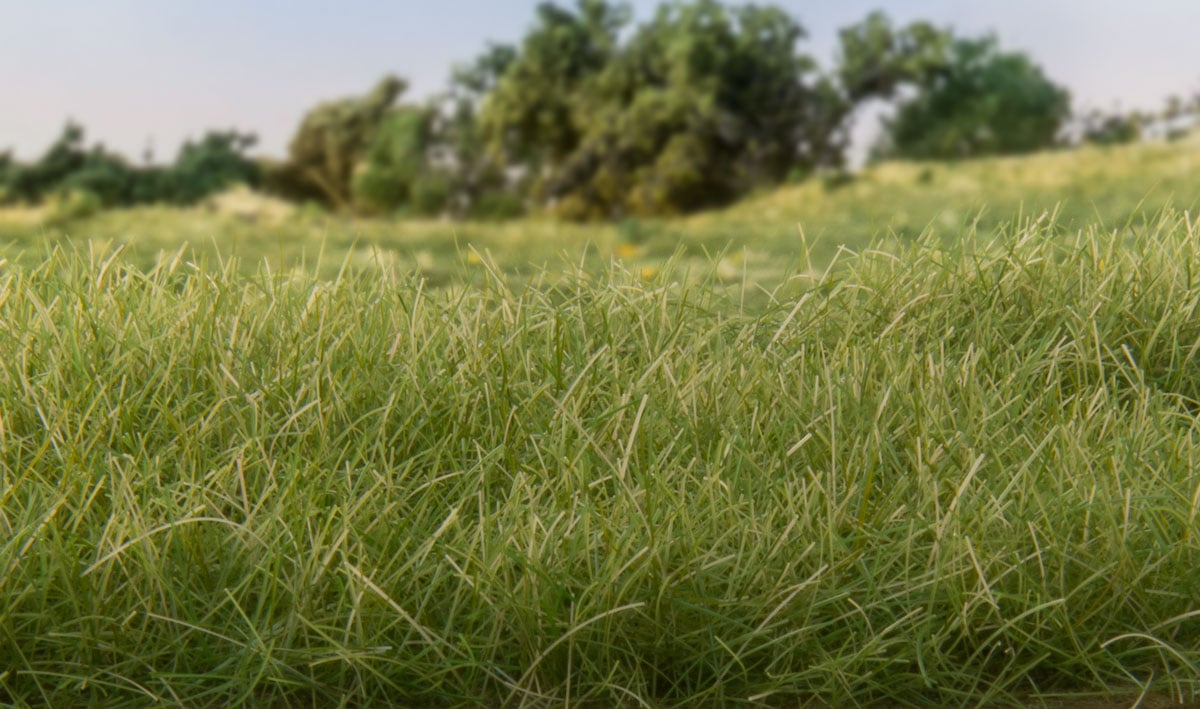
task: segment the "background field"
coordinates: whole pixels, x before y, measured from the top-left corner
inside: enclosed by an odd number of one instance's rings
[[[904,243],[926,232],[951,247],[970,231],[988,236],[1022,221],[1052,214],[1057,229],[1064,233],[1090,226],[1119,231],[1153,217],[1165,205],[1194,210],[1200,191],[1200,133],[1182,141],[1111,147],[1089,147],[1027,156],[946,163],[888,163],[867,169],[848,182],[816,180],[767,192],[726,209],[679,219],[579,225],[536,219],[494,223],[343,218],[317,209],[297,209],[252,195],[233,193],[195,210],[154,207],[108,211],[75,220],[52,209],[0,211],[4,255],[13,260],[41,260],[49,244],[125,245],[127,258],[144,265],[152,264],[160,251],[173,252],[185,243],[200,258],[237,259],[248,272],[265,263],[278,272],[304,265],[328,278],[347,265],[359,269],[394,268],[420,273],[434,286],[469,275],[473,249],[488,256],[503,272],[516,276],[583,263],[589,271],[602,268],[615,258],[632,270],[658,269],[667,257],[701,272],[715,265],[720,279],[774,287],[790,272],[827,266],[840,248],[860,249],[869,244]]]

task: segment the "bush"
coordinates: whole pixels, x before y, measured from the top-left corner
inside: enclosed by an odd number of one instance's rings
[[[33,203],[52,197],[59,203],[64,199],[56,193],[87,193],[107,207],[160,202],[193,204],[238,182],[253,186],[260,182],[261,168],[244,153],[257,140],[254,136],[233,131],[208,133],[198,143],[186,142],[170,167],[134,166],[118,155],[107,151],[101,144],[86,149],[83,128],[70,122],[60,136],[36,162],[26,165],[17,164],[6,155],[0,156],[0,184],[3,188],[3,199]]]
[[[376,214],[393,211],[409,200],[410,191],[409,185],[390,170],[378,166],[364,165],[356,172],[352,184],[352,190],[356,207],[359,211]]]
[[[468,214],[473,218],[485,220],[501,220],[518,218],[526,212],[523,200],[519,195],[509,192],[489,192],[479,196],[471,206]]]
[[[1144,118],[1136,113],[1125,114],[1121,113],[1106,114],[1099,111],[1093,111],[1082,120],[1082,138],[1084,142],[1100,145],[1114,145],[1131,143],[1141,139]]]
[[[444,213],[448,205],[451,189],[450,181],[443,175],[435,173],[431,173],[420,176],[412,183],[410,199],[413,210],[417,213],[423,215],[438,215]]]
[[[104,200],[95,193],[84,189],[68,189],[54,193],[48,201],[45,222],[51,225],[62,225],[77,220],[88,218],[100,212],[105,206]]]
[[[895,116],[885,122],[886,142],[894,156],[913,159],[948,159],[1022,153],[1054,146],[1070,112],[1070,98],[1067,91],[1050,80],[1027,55],[1017,52],[1001,52],[994,37],[975,40],[958,40],[953,43],[946,65],[917,80],[915,97],[900,104]]]
[[[390,76],[380,81],[370,93],[364,96],[322,103],[306,113],[289,146],[288,181],[296,180],[307,191],[320,196],[327,203],[339,208],[351,207],[353,200],[352,189],[355,171],[373,145],[380,128],[390,114],[393,104],[407,86],[406,81]]]
[[[159,199],[180,204],[194,204],[235,184],[241,183],[253,187],[261,182],[261,167],[245,155],[246,151],[257,142],[256,136],[232,131],[220,132],[208,132],[197,144],[190,141],[183,145],[174,163],[166,172],[160,186]]]
[[[325,195],[301,175],[301,168],[290,162],[267,159],[263,159],[257,163],[260,179],[260,188],[266,193],[290,201],[302,204],[313,202],[319,202],[324,205],[329,205]]]

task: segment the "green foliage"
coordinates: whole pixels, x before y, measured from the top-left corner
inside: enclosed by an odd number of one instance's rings
[[[444,213],[450,204],[453,188],[451,179],[441,172],[427,172],[414,178],[411,188],[410,202],[412,210],[417,214],[430,216]]]
[[[107,207],[154,201],[161,197],[159,186],[161,171],[155,168],[139,168],[132,166],[123,158],[105,150],[102,145],[86,148],[84,129],[78,124],[68,123],[59,137],[36,162],[28,165],[13,164],[10,168],[8,199],[32,204],[59,193],[85,193]]]
[[[388,75],[366,96],[321,103],[306,114],[290,143],[287,176],[279,181],[299,183],[304,190],[321,195],[326,202],[338,208],[348,208],[353,204],[352,182],[356,170],[375,140],[394,103],[407,87],[406,81]]]
[[[36,202],[55,189],[64,181],[83,168],[88,156],[84,144],[84,128],[73,122],[68,122],[59,137],[55,140],[38,161],[30,165],[20,165],[10,168],[10,177],[8,187],[8,197],[13,200],[25,202]]]
[[[198,143],[186,142],[173,164],[167,167],[130,165],[124,158],[105,150],[103,146],[86,147],[84,129],[77,124],[69,123],[60,136],[39,160],[29,165],[20,165],[9,160],[0,162],[0,179],[6,200],[36,203],[59,193],[79,193],[89,195],[105,207],[161,202],[192,204],[234,183],[240,182],[252,185],[258,181],[259,167],[243,154],[255,141],[255,137],[231,131],[209,133]]]
[[[1144,117],[1137,113],[1105,113],[1098,111],[1092,111],[1083,119],[1081,139],[1085,142],[1101,145],[1114,145],[1135,142],[1141,138],[1144,121]]]
[[[48,199],[45,223],[54,226],[62,226],[73,221],[85,219],[93,216],[100,212],[106,205],[103,198],[93,192],[78,188],[66,188],[56,192]]]
[[[357,167],[351,184],[356,206],[363,210],[377,213],[391,211],[412,200],[414,184],[426,169],[433,115],[429,109],[413,107],[400,107],[390,112],[383,118],[362,162]]]
[[[82,162],[77,169],[61,178],[53,187],[55,192],[65,191],[86,193],[95,197],[106,207],[130,204],[134,202],[134,196],[141,188],[152,187],[149,183],[155,179],[157,171],[145,171],[132,167],[121,157],[105,152],[102,147],[97,146],[86,153]]]
[[[1055,145],[1070,111],[1069,93],[1045,77],[1041,69],[1022,53],[1000,51],[994,37],[972,40],[960,39],[953,42],[946,64],[930,71],[915,82],[915,96],[901,102],[895,116],[885,122],[885,142],[879,152],[906,158],[943,159],[1029,152]]]
[[[477,67],[489,71],[501,70],[487,99],[480,119],[492,150],[537,171],[544,166],[553,167],[569,157],[577,148],[583,128],[577,112],[580,96],[590,90],[592,81],[606,68],[618,50],[619,32],[630,20],[630,8],[624,4],[611,4],[605,0],[579,0],[574,12],[548,1],[538,5],[535,24],[523,40],[518,50],[492,50],[477,63]]]
[[[568,218],[595,218],[631,214],[672,214],[726,202],[758,185],[778,181],[799,164],[811,168],[841,160],[837,136],[848,108],[829,83],[813,76],[814,62],[795,50],[804,29],[781,9],[751,5],[728,8],[713,0],[665,5],[651,21],[635,29],[623,45],[619,37],[629,18],[628,7],[594,0],[580,2],[574,12],[547,3],[539,7],[539,19],[483,104],[481,121],[493,150],[531,175],[533,196]]]
[[[480,122],[480,108],[485,99],[494,91],[501,78],[517,57],[517,49],[506,45],[493,45],[471,65],[455,69],[450,88],[436,117],[431,142],[441,164],[439,172],[445,179],[447,189],[446,208],[457,216],[487,216],[494,211],[490,205],[494,203],[507,203],[507,207],[498,211],[502,214],[518,214],[524,211],[523,197],[525,184],[506,173],[502,152],[489,149],[487,128]]]
[[[233,184],[239,183],[254,186],[259,183],[260,169],[244,153],[258,141],[255,136],[231,131],[207,133],[198,143],[187,142],[183,145],[174,163],[165,174],[164,197],[170,201],[182,204],[192,204]]]
[[[515,219],[525,214],[525,207],[522,197],[510,191],[492,190],[481,194],[471,203],[467,214],[470,218],[486,221],[497,220],[495,221]]]
[[[260,174],[260,184],[264,192],[298,204],[319,203],[324,208],[328,206],[328,202],[323,191],[304,176],[299,168],[291,161],[266,158],[257,163]]]
[[[857,102],[874,98],[892,99],[901,86],[921,81],[932,72],[945,68],[952,39],[949,32],[938,29],[926,22],[915,22],[900,30],[896,29],[885,13],[876,10],[860,23],[840,31],[840,49],[836,73],[841,86],[851,101]]]
[[[0,152],[0,204],[7,203],[11,185],[17,166],[14,161],[10,152]]]

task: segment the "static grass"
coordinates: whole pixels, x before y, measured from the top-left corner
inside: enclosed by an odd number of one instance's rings
[[[1006,705],[1109,693],[1151,692],[1180,701],[1200,698],[1200,425],[1200,232],[1186,214],[1167,214],[1139,233],[1087,230],[1063,239],[1051,224],[1028,223],[1002,238],[947,251],[933,238],[895,252],[843,253],[827,275],[800,274],[756,300],[667,263],[651,280],[619,268],[513,281],[484,259],[482,281],[434,289],[401,269],[346,270],[334,280],[191,262],[185,251],[143,268],[122,258],[59,250],[38,263],[0,269],[0,701],[20,705],[350,705],[667,706],[779,704]]]

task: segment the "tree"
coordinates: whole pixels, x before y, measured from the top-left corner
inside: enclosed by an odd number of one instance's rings
[[[495,85],[487,97],[480,119],[483,131],[493,152],[511,162],[519,162],[536,170],[562,161],[576,149],[582,133],[577,107],[578,99],[613,58],[618,48],[619,32],[629,22],[630,10],[626,4],[610,4],[605,0],[578,0],[575,12],[545,1],[537,7],[537,21],[514,54],[508,57],[490,57],[503,60],[503,72],[495,80]]]
[[[0,159],[0,172],[8,175],[0,181],[7,199],[36,202],[56,193],[76,192],[89,194],[98,205],[110,207],[157,202],[194,203],[234,182],[257,183],[260,168],[243,154],[255,141],[255,137],[231,131],[209,133],[198,143],[186,142],[173,165],[166,167],[132,165],[121,156],[108,151],[101,145],[86,148],[84,129],[78,124],[68,123],[59,137],[36,162],[26,165]]]
[[[1080,119],[1081,139],[1085,142],[1100,145],[1113,145],[1130,143],[1141,139],[1146,118],[1137,112],[1129,113],[1116,112],[1108,113],[1097,110],[1092,110]]]
[[[70,191],[89,193],[100,203],[106,206],[131,204],[143,179],[142,171],[131,166],[120,156],[109,152],[101,145],[86,148],[84,127],[74,122],[68,122],[59,136],[38,160],[31,164],[23,165],[11,161],[6,170],[5,189],[7,199],[26,202],[37,202],[54,193]]]
[[[433,113],[430,109],[410,106],[395,109],[385,116],[353,177],[353,192],[356,206],[368,211],[381,212],[392,210],[412,200],[414,187],[427,170],[427,155],[430,145]]]
[[[68,122],[59,136],[33,165],[10,167],[9,198],[20,201],[35,202],[54,189],[64,180],[82,168],[87,159],[87,153],[84,144],[84,128],[77,123]]]
[[[482,105],[481,121],[493,152],[531,174],[532,196],[567,217],[592,218],[627,214],[670,214],[726,202],[761,184],[777,181],[798,165],[809,169],[841,160],[836,132],[846,112],[845,103],[828,81],[815,76],[815,62],[796,50],[805,30],[781,9],[751,5],[727,8],[715,0],[668,4],[621,43],[621,32],[629,18],[628,7],[595,0],[580,0],[574,12],[547,3],[539,7],[539,19]]]
[[[210,131],[198,142],[185,142],[178,154],[175,161],[162,178],[159,199],[185,204],[194,203],[235,183],[244,183],[254,187],[261,177],[258,165],[246,156],[246,152],[257,142],[257,136],[231,131]]]
[[[60,178],[47,192],[82,192],[94,195],[104,207],[122,206],[134,203],[140,188],[144,186],[143,178],[147,178],[146,183],[151,180],[150,174],[131,166],[122,157],[107,152],[101,144],[83,153],[83,159],[76,169]]]
[[[12,181],[17,166],[9,151],[0,152],[0,205],[8,201]]]
[[[499,149],[489,150],[489,136],[480,119],[481,107],[518,56],[517,49],[508,45],[492,44],[474,63],[455,69],[448,93],[442,97],[439,109],[435,114],[431,150],[431,161],[441,172],[445,181],[447,206],[452,213],[480,217],[502,217],[515,216],[523,210],[523,194],[518,182],[506,169],[502,138],[494,142]]]
[[[1024,53],[1000,51],[994,37],[979,39],[958,39],[953,42],[946,62],[915,79],[915,96],[901,102],[894,117],[885,122],[885,147],[881,153],[909,158],[942,159],[1028,152],[1055,145],[1071,110],[1068,91],[1054,83]]]
[[[396,100],[407,87],[406,81],[388,75],[366,96],[322,103],[307,113],[289,145],[289,160],[285,167],[286,174],[275,179],[282,183],[294,182],[298,189],[311,191],[322,196],[327,202],[338,208],[349,208],[352,203],[352,179],[357,166],[363,158]]]
[[[946,70],[950,60],[949,54],[952,38],[948,31],[938,29],[926,22],[915,22],[898,31],[884,12],[875,11],[862,22],[839,31],[840,47],[836,73],[839,83],[849,101],[856,103],[875,98],[893,99],[902,86],[919,83],[935,72]]]

